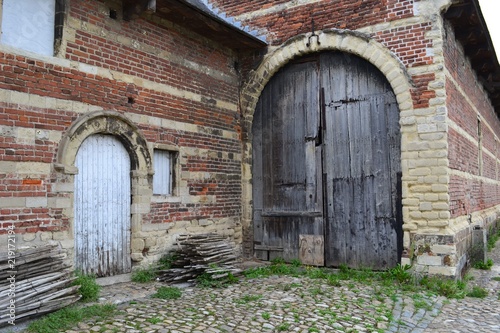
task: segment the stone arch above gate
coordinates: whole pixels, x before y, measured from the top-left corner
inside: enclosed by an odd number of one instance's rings
[[[399,60],[389,49],[366,34],[348,30],[336,29],[330,29],[317,32],[315,37],[310,33],[298,35],[290,39],[266,55],[260,66],[252,72],[242,91],[242,112],[246,119],[252,116],[261,93],[265,86],[274,74],[291,60],[307,54],[330,50],[336,50],[354,54],[370,62],[382,72],[389,82],[396,96],[401,112],[412,108],[413,104],[410,91],[412,87],[411,79],[404,66]],[[250,128],[245,122],[244,130],[251,130],[251,117],[250,120]]]
[[[74,167],[76,155],[81,144],[88,136],[99,133],[115,135],[121,141],[129,152],[131,159],[131,169],[135,171],[141,171],[150,174],[152,170],[152,160],[145,138],[137,127],[129,120],[118,112],[112,111],[97,111],[85,115],[76,120],[68,130],[62,139],[58,151],[56,168],[65,173],[71,174],[78,172]]]
[[[366,34],[354,31],[338,29],[328,29],[319,32],[303,34],[293,37],[281,45],[269,51],[258,68],[251,72],[247,81],[244,85],[241,94],[241,111],[243,115],[242,128],[243,132],[242,201],[242,225],[244,242],[243,247],[244,256],[249,257],[253,255],[252,206],[252,132],[253,115],[261,93],[273,75],[293,59],[313,53],[325,51],[339,51],[353,54],[373,64],[387,79],[395,95],[400,113],[412,114],[413,102],[411,94],[413,83],[404,65],[395,54],[382,44]],[[402,141],[407,141],[406,133],[402,133]],[[405,231],[405,240],[409,240],[409,233]],[[400,123],[405,123],[407,119],[400,117]],[[403,169],[403,180],[407,170]],[[410,245],[405,241],[404,248]],[[405,163],[403,158],[401,163]]]

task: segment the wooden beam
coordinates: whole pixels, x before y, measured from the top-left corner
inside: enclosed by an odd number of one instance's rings
[[[500,88],[500,82],[490,82],[486,83],[485,81],[484,85],[487,86],[488,89],[486,90],[492,91]],[[496,97],[495,95],[495,98],[500,98],[500,96]]]
[[[464,29],[456,32],[456,36],[457,38],[464,46],[469,45],[475,45],[479,43],[481,43],[485,41],[485,35],[483,31],[475,27],[472,28]]]
[[[472,63],[473,63],[473,67],[476,69],[485,61],[490,59],[492,54],[490,50],[486,48],[478,47],[472,47],[468,49],[467,49],[465,53],[467,57],[469,57]]]
[[[465,11],[463,6],[458,7],[458,6],[456,7],[452,7],[446,12],[445,17],[450,20],[454,20],[461,19],[464,15]]]
[[[480,67],[478,71],[481,73],[490,74],[495,68],[495,67],[492,62],[484,62]]]

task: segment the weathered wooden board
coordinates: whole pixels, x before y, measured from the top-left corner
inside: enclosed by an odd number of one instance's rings
[[[326,215],[325,256],[326,264],[330,266],[345,264],[351,267],[366,267],[382,269],[394,266],[398,262],[400,253],[399,244],[401,221],[396,221],[397,205],[401,205],[397,196],[397,175],[400,170],[400,150],[399,115],[395,97],[387,81],[374,66],[363,60],[351,55],[340,53],[329,53],[321,56],[322,80],[326,105],[325,112],[324,171],[327,177],[325,194],[327,205]]]
[[[46,245],[41,247],[25,249],[20,248],[16,251],[14,259],[4,255],[0,256],[0,267],[4,267],[0,272],[0,304],[6,305],[0,308],[0,327],[11,326],[13,319],[16,323],[30,317],[36,316],[59,309],[80,299],[78,292],[79,286],[73,286],[73,282],[77,278],[72,275],[69,265],[65,262],[66,254],[61,248],[55,245]],[[15,318],[12,317],[12,309],[7,304],[15,304]],[[11,285],[15,282],[15,288]],[[15,279],[11,279],[14,274]]]
[[[321,164],[321,156],[316,145],[319,127],[318,102],[319,98],[317,62],[305,62],[294,64],[274,77],[262,94],[254,116],[253,133],[253,157],[254,229],[255,253],[258,258],[269,260],[278,257],[290,260],[299,258],[299,234],[323,235],[323,229],[321,188],[318,184],[318,168]]]
[[[324,235],[299,235],[299,259],[303,265],[307,265],[320,266],[324,266]]]

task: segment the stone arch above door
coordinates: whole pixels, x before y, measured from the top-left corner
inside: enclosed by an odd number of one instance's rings
[[[247,81],[243,87],[241,94],[241,111],[243,115],[242,129],[243,134],[242,201],[242,224],[244,241],[243,250],[245,256],[253,256],[252,207],[252,132],[253,115],[261,93],[273,75],[293,59],[313,53],[331,50],[335,50],[353,54],[371,63],[386,77],[394,92],[400,113],[413,110],[411,91],[413,84],[410,76],[401,62],[389,49],[366,34],[348,30],[336,29],[319,30],[314,37],[311,33],[298,35],[290,39],[267,54],[258,68],[251,72]],[[405,141],[405,133],[402,133],[402,141]],[[404,123],[405,119],[401,117],[399,122]],[[405,234],[405,240],[409,240],[409,236]],[[410,245],[405,241],[404,248]],[[403,167],[403,180],[405,175],[405,171]]]
[[[56,169],[69,174],[77,172],[74,168],[74,164],[77,152],[82,142],[89,136],[93,134],[101,133],[114,135],[120,139],[129,152],[131,159],[131,169],[135,171],[142,171],[146,173],[151,173],[152,169],[152,161],[150,153],[148,149],[146,140],[138,128],[129,120],[120,113],[113,111],[97,111],[85,115],[77,119],[71,126],[63,137],[59,146],[57,157]]]

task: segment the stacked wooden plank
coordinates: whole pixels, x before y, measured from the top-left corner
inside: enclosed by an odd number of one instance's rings
[[[0,308],[0,327],[9,325],[9,321],[14,322],[57,310],[75,302],[80,298],[78,291],[79,286],[72,286],[74,279],[68,265],[64,263],[65,255],[57,245],[47,245],[43,247],[15,251],[15,259],[6,255],[0,255],[0,304],[6,305]]]
[[[172,264],[172,268],[158,271],[158,280],[172,283],[187,282],[193,282],[196,278],[202,274],[209,274],[212,279],[221,279],[227,277],[230,273],[236,275],[242,271],[234,266],[237,258],[235,252],[234,245],[224,237],[216,234],[200,234],[198,235],[180,235],[177,240],[178,248],[175,254],[176,259]]]

